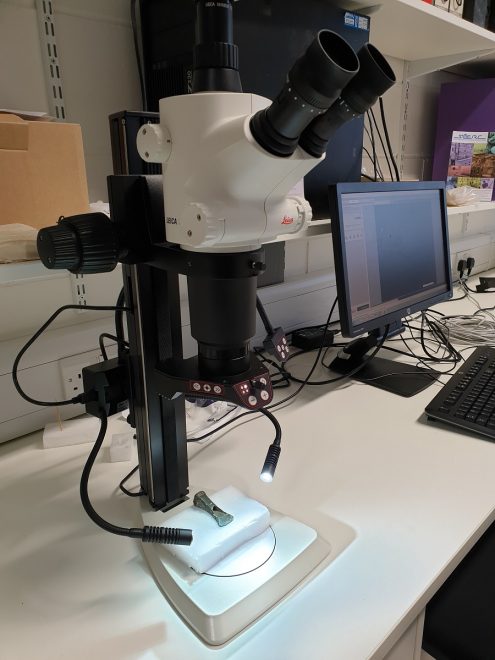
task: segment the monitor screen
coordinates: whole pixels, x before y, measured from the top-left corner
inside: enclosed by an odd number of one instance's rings
[[[444,182],[409,182],[405,183],[361,184],[340,184],[331,188],[332,228],[340,314],[343,335],[350,337],[389,326],[389,335],[400,326],[403,317],[451,297],[452,289]]]

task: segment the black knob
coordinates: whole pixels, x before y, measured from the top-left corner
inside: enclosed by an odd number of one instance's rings
[[[119,252],[118,239],[114,223],[103,213],[93,213],[68,217],[59,219],[58,225],[42,229],[38,232],[37,243],[37,248],[40,259],[48,269],[66,269],[73,273],[93,274],[112,271],[118,263]]]
[[[253,392],[254,391],[258,390],[262,390],[264,389],[266,385],[264,384],[259,380],[251,380],[250,383]]]
[[[259,274],[263,273],[266,269],[266,264],[260,261],[252,261],[251,266],[252,270]]]

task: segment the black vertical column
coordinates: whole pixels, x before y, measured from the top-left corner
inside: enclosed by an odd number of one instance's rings
[[[134,311],[127,314],[130,349],[130,368],[132,400],[131,418],[136,428],[141,486],[147,492],[151,505],[161,509],[170,508],[184,499],[188,492],[187,445],[184,396],[179,396],[171,400],[161,395],[155,371],[157,363],[171,357],[182,357],[182,346],[178,275],[145,265],[128,266],[124,265],[123,270],[126,299]]]

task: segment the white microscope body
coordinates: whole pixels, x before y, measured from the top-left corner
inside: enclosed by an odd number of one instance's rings
[[[302,189],[302,178],[326,156],[314,158],[298,147],[290,157],[280,158],[264,150],[253,138],[249,124],[254,113],[268,106],[272,102],[255,94],[225,92],[206,92],[165,98],[160,101],[160,123],[141,126],[137,139],[138,151],[145,161],[162,163],[166,232],[167,241],[178,244],[184,249],[208,252],[231,252],[252,250],[280,235],[295,233],[304,228],[312,216],[311,207],[304,197],[293,193],[295,185]]]

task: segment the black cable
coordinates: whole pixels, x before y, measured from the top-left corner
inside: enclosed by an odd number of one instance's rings
[[[373,351],[368,355],[365,356],[359,365],[345,374],[340,375],[334,378],[321,381],[309,381],[305,383],[308,385],[325,385],[334,383],[351,377],[360,371],[366,363],[370,361],[378,352],[382,347],[388,334],[389,327],[387,324],[383,335]],[[295,382],[301,382],[300,380],[292,376],[291,379]]]
[[[427,372],[437,375],[451,375],[450,371],[456,367],[457,363],[450,359],[442,360],[441,363],[450,364],[454,365],[448,370],[444,371],[440,371],[434,368],[428,363],[428,359],[417,355],[409,348],[404,340],[405,345],[408,350],[404,351],[387,346],[383,347],[388,351],[390,351],[407,357],[411,357],[417,360]],[[439,364],[437,361],[435,364]]]
[[[203,435],[202,436],[188,439],[188,442],[199,442],[206,439],[215,433],[222,430],[231,424],[235,422],[241,418],[258,412],[258,410],[253,411],[249,410],[240,414],[221,425]]]
[[[384,153],[385,160],[386,160],[390,175],[392,182],[394,178],[392,171],[391,165],[387,154],[387,150],[383,141],[383,139],[372,107],[369,111],[371,115],[374,124]]]
[[[108,360],[108,356],[104,344],[104,340],[105,338],[115,342],[119,345],[119,340],[117,336],[109,333],[101,333],[99,336],[99,345],[100,351],[104,360]],[[123,341],[122,346],[128,347],[129,345],[128,341]]]
[[[493,293],[493,291],[477,291],[476,289],[472,289],[472,288],[468,286],[466,282],[462,282],[462,285],[461,285],[463,289],[472,293],[477,293],[475,294],[482,293]]]
[[[136,492],[132,492],[127,489],[124,485],[136,472],[139,468],[139,463],[125,476],[119,484],[119,488],[122,492],[128,496],[133,497],[139,497],[146,494],[144,490],[140,489],[140,490]]]
[[[280,446],[282,433],[280,424],[275,416],[266,408],[261,408],[257,411],[266,416],[272,423],[275,429],[275,438],[273,441],[274,445]]]
[[[367,155],[371,162],[373,163],[373,158],[371,154],[369,152],[367,148],[363,146],[363,150]],[[381,179],[373,179],[376,181],[380,180],[383,181],[383,174],[379,174],[380,178]],[[379,170],[379,168],[376,169]]]
[[[393,152],[392,148],[389,134],[386,119],[383,98],[380,96],[379,101],[380,113],[385,135],[385,137],[394,169],[396,176],[396,180],[400,182],[400,176],[399,171]]]
[[[364,127],[366,131],[372,147],[373,160],[374,174],[375,182],[377,179],[377,161],[376,146],[374,136],[373,127],[370,119],[369,112],[367,112],[366,115],[368,119],[370,129],[368,132],[364,123]]]
[[[136,0],[131,0],[130,11],[133,36],[134,47],[139,77],[142,101],[143,110],[147,111],[147,97],[146,90],[143,67],[143,64],[141,60],[141,55],[139,47],[139,39],[136,12]]]
[[[301,384],[299,388],[293,393],[281,401],[266,407],[268,409],[272,409],[286,403],[296,397],[308,383],[317,366],[324,348],[325,348],[324,343],[327,329],[330,323],[331,317],[337,304],[338,298],[336,297],[332,305],[326,322],[324,328],[322,339],[322,343],[319,349],[314,362],[305,380],[299,381]]]
[[[84,393],[68,400],[47,402],[38,400],[26,394],[22,389],[18,381],[18,367],[21,359],[26,352],[39,337],[58,316],[63,312],[69,309],[100,311],[112,311],[116,310],[116,306],[78,305],[64,305],[54,312],[50,317],[35,333],[21,349],[15,358],[12,370],[12,379],[15,387],[20,396],[30,403],[40,406],[58,406],[85,402],[85,397]],[[128,311],[128,308],[122,307],[121,311]]]
[[[253,413],[258,411],[246,411],[248,412],[236,416],[231,419],[223,425],[217,427],[209,432],[204,436],[198,438],[194,437],[187,437],[187,443],[192,443],[199,442],[207,437],[212,434],[228,425],[244,415]],[[220,421],[224,418],[231,415],[238,406],[234,406],[236,407],[230,409],[217,419],[210,420],[216,423]]]
[[[119,354],[120,356],[121,348],[125,343],[124,328],[123,315],[125,299],[125,295],[124,288],[122,288],[117,299],[115,311],[115,328],[117,339]]]
[[[458,362],[462,359],[462,357],[449,340],[445,334],[444,330],[436,321],[428,319],[426,312],[422,312],[421,341],[422,347],[426,354],[430,357],[424,346],[424,329],[423,320],[425,321],[430,331],[440,344],[445,346],[448,350],[450,355]]]
[[[300,327],[295,329],[288,332],[286,335],[290,337],[294,332],[299,331],[303,331],[315,329],[321,329],[325,327],[325,322],[313,325]],[[338,320],[329,322],[328,327],[336,325],[339,326],[336,331],[336,332],[340,331],[340,320]],[[311,350],[316,350],[315,348]]]
[[[256,297],[256,305],[257,311],[262,321],[264,327],[267,334],[273,334],[274,329],[271,323],[264,307],[258,295]]]
[[[459,361],[450,351],[445,345],[438,344],[437,349],[438,351],[442,346],[444,349],[444,356],[439,361],[431,360],[437,364],[443,363],[444,364],[452,364],[453,366],[449,369],[443,372],[438,372],[431,367],[427,362],[430,358],[416,355],[409,346],[404,337],[401,334],[401,339],[404,344],[413,357],[415,357],[425,368],[430,369],[435,373],[440,373],[444,375],[450,376],[452,371],[455,370]],[[408,329],[411,335],[411,339],[415,341],[421,345],[421,341],[413,335],[412,330]],[[428,339],[428,341],[438,343],[438,341],[435,337],[434,339]],[[445,356],[445,351],[448,351],[448,356]],[[461,362],[464,358],[460,355]]]
[[[277,384],[283,381],[287,383],[288,387],[290,384],[287,373],[284,368],[277,363],[273,360],[265,356],[260,348],[256,347],[252,347],[254,351],[263,362],[272,366],[278,371],[281,378],[281,381],[276,382],[272,380],[272,385]],[[272,374],[269,375],[272,377]]]
[[[462,300],[466,298],[467,297],[467,293],[465,291],[462,296],[454,298],[451,298],[446,302],[450,302]]]
[[[491,307],[480,308],[473,312],[473,316],[485,312],[490,312],[495,310],[495,306],[491,306]]]
[[[367,134],[369,138],[372,143],[372,148],[376,165],[376,169],[381,181],[386,181],[381,167],[376,148],[376,141],[374,135],[374,130],[369,109],[366,114],[369,123],[370,131],[366,130],[366,123],[364,126]],[[378,127],[376,127],[379,138],[383,148],[384,148],[383,141],[379,132]],[[385,156],[386,159],[386,153]],[[388,159],[387,162],[388,165]]]
[[[158,527],[145,526],[144,528],[127,528],[115,525],[107,521],[100,516],[93,507],[89,497],[88,488],[90,473],[103,442],[107,429],[108,419],[105,411],[101,409],[99,413],[100,425],[100,429],[94,445],[89,455],[82,472],[80,483],[80,495],[81,501],[86,512],[93,522],[106,531],[118,535],[142,540],[144,542],[154,542],[183,545],[190,545],[192,541],[192,530],[176,528]]]

